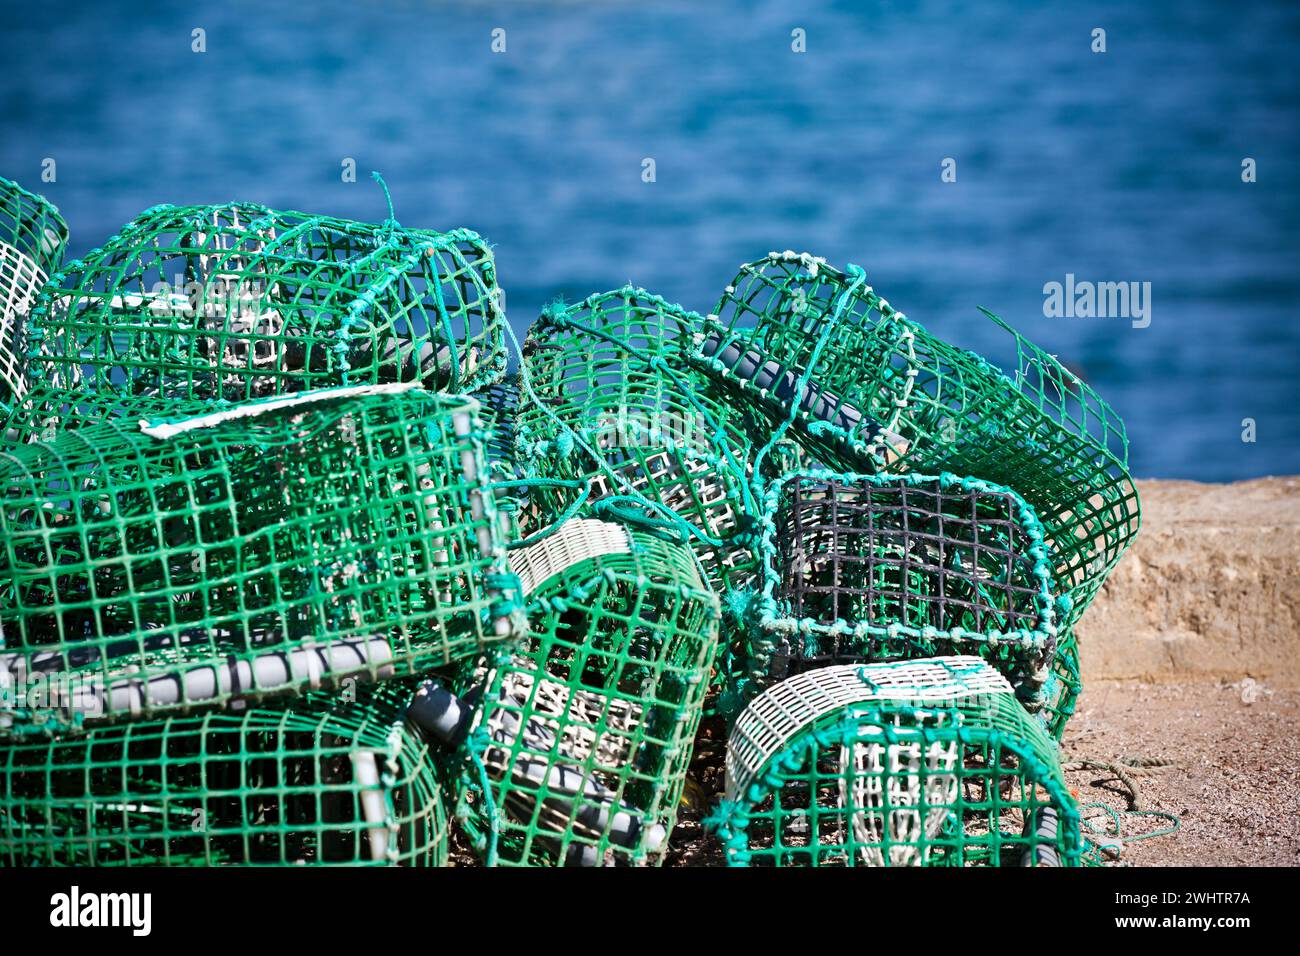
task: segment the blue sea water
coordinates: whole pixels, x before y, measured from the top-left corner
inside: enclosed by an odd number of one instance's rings
[[[422,0],[317,0],[307,5],[233,0],[223,3],[0,4],[0,173],[48,194],[73,228],[72,254],[83,254],[149,205],[240,200],[377,221],[387,209],[367,170],[383,171],[403,225],[475,228],[494,242],[513,325],[520,330],[556,295],[572,299],[631,281],[702,312],[711,310],[739,263],[787,247],[861,265],[890,302],[941,335],[978,350],[992,346],[994,329],[975,309],[985,305],[1077,370],[1126,417],[1137,475],[1218,480],[1300,472],[1300,170],[1300,85],[1297,74],[1300,8],[1293,4],[1183,2],[999,4],[950,3],[600,2],[433,3]],[[1044,316],[1044,283],[1077,280],[1151,282],[1151,321]],[[57,160],[57,182],[39,182],[44,158]],[[356,159],[358,182],[341,181],[343,158]],[[206,53],[191,51],[192,29],[206,30]],[[1243,158],[1256,160],[1257,182],[1242,182]],[[506,53],[491,51],[493,29],[505,29]],[[956,160],[957,181],[941,182],[941,163]],[[1106,53],[1091,51],[1096,27],[1106,29]],[[792,51],[792,30],[806,31],[806,53]],[[642,182],[643,159],[655,159],[655,182]],[[1254,419],[1256,441],[1242,442],[1243,419]]]

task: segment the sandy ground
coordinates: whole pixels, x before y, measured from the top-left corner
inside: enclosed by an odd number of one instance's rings
[[[1118,865],[1255,865],[1292,866],[1300,863],[1300,691],[1273,687],[1247,679],[1238,682],[1206,681],[1146,683],[1130,680],[1097,680],[1089,684],[1063,742],[1065,761],[1087,759],[1109,763],[1146,762],[1164,765],[1132,772],[1143,808],[1177,814],[1182,827],[1173,834],[1127,844],[1120,850]],[[700,807],[712,799],[712,789],[721,786],[721,748],[710,738],[702,739],[692,770],[691,799],[673,836],[669,865],[720,865],[720,849],[699,827]],[[1066,774],[1081,803],[1104,802],[1120,810],[1127,806],[1127,792],[1108,771],[1081,769]],[[1125,837],[1168,825],[1158,818],[1125,816]]]
[[[1134,775],[1144,807],[1175,813],[1182,818],[1181,830],[1171,835],[1130,844],[1121,851],[1121,861],[1135,865],[1250,865],[1295,866],[1300,858],[1300,691],[1258,683],[1248,678],[1237,682],[1168,682],[1149,684],[1132,681],[1102,680],[1089,684],[1063,741],[1066,760],[1085,758],[1122,763],[1133,755],[1170,761],[1172,765]],[[1082,802],[1103,800],[1117,807],[1125,806],[1124,793],[1104,771],[1080,770],[1067,773]],[[1160,821],[1128,818],[1135,833]]]

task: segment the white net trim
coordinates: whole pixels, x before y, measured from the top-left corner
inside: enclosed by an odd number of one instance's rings
[[[866,739],[839,747],[840,805],[853,810],[850,819],[855,842],[862,844],[889,844],[887,861],[880,845],[861,846],[860,855],[867,866],[921,866],[929,862],[930,844],[940,833],[960,795],[956,767],[959,753],[957,741],[932,741],[925,747],[921,741],[877,742]],[[938,712],[926,716],[929,725],[942,726],[946,715]],[[885,736],[882,728],[864,728],[864,736]],[[893,726],[903,726],[900,716],[895,714]],[[924,839],[925,849],[917,845]],[[922,819],[922,802],[926,808]]]
[[[0,240],[0,397],[7,393],[16,398],[25,394],[26,389],[21,358],[18,353],[20,346],[21,326],[37,293],[47,280],[46,274],[34,261],[4,241]]]
[[[509,556],[510,570],[520,578],[522,592],[525,596],[534,592],[540,585],[573,565],[606,555],[631,553],[631,544],[627,530],[620,525],[595,519],[572,519],[567,521],[553,534],[531,545],[512,551]]]
[[[798,733],[824,715],[850,705],[876,699],[891,699],[931,702],[949,701],[980,694],[1015,693],[1007,680],[980,658],[969,655],[863,665],[851,664],[825,667],[796,675],[769,688],[753,700],[739,716],[729,738],[726,762],[726,796],[730,801],[741,797],[767,764]]]

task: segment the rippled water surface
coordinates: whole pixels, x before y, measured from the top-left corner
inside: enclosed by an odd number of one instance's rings
[[[975,309],[986,305],[1083,374],[1127,419],[1136,474],[1218,480],[1300,471],[1300,278],[1298,7],[1250,3],[1028,4],[1011,15],[991,5],[924,3],[534,3],[318,2],[296,6],[232,1],[205,11],[193,4],[5,4],[0,60],[0,173],[47,192],[71,222],[74,254],[83,253],[149,205],[237,200],[377,220],[387,209],[367,170],[384,172],[403,225],[474,228],[494,241],[513,323],[521,331],[551,297],[576,298],[630,281],[707,312],[739,263],[775,249],[807,249],[837,264],[856,262],[898,309],[964,346],[989,347],[991,328]],[[1122,318],[1045,318],[1043,285],[1070,274],[1079,280],[1151,282],[1150,326]],[[57,159],[57,183],[38,182],[43,158]],[[340,182],[342,158],[357,160],[358,183]],[[1090,51],[1092,28],[1106,28],[1107,53]],[[191,52],[192,28],[207,30],[207,53]],[[1257,160],[1258,182],[1242,183],[1242,158]],[[957,182],[939,181],[944,158],[956,160]],[[505,29],[506,53],[491,52],[492,29]],[[793,29],[806,30],[807,53],[791,51]],[[1241,441],[1244,418],[1256,420],[1257,442]],[[644,158],[655,159],[656,182],[641,181]]]

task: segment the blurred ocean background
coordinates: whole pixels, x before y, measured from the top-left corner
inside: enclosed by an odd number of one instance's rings
[[[427,0],[315,0],[311,3],[4,3],[0,11],[0,173],[48,195],[70,221],[73,256],[85,253],[149,205],[235,200],[378,221],[388,210],[368,170],[383,172],[404,226],[474,228],[494,242],[513,325],[522,332],[545,303],[634,282],[699,311],[710,311],[740,263],[787,247],[862,266],[878,292],[936,333],[981,351],[996,332],[975,308],[983,304],[1081,373],[1127,420],[1136,475],[1221,480],[1300,472],[1300,6],[1285,3],[1125,2],[992,5],[930,2],[554,2],[438,3]],[[1070,273],[1079,280],[1151,282],[1151,325],[1135,329],[1127,318],[1045,318],[1043,286]],[[39,181],[44,157],[57,160],[57,183]],[[344,157],[356,159],[357,183],[340,181]],[[957,182],[940,182],[943,159],[957,160]],[[191,52],[193,28],[206,29],[207,53]],[[1091,52],[1093,28],[1106,29],[1107,53]],[[1258,182],[1242,183],[1244,157],[1256,160]],[[493,29],[505,29],[506,53],[491,51]],[[794,29],[806,30],[806,53],[791,51]],[[1257,441],[1241,441],[1244,418],[1255,419]],[[641,181],[645,157],[656,160],[656,182]]]

